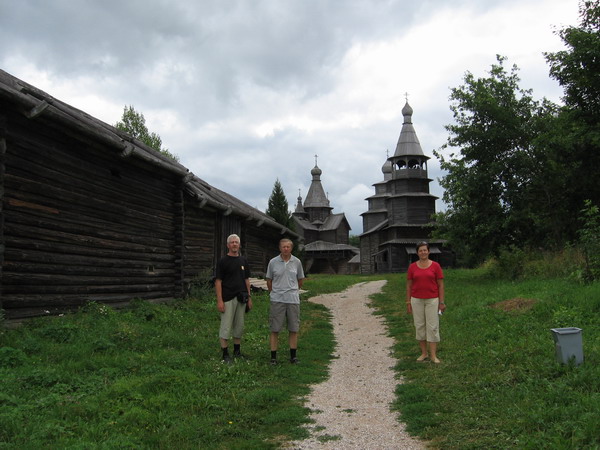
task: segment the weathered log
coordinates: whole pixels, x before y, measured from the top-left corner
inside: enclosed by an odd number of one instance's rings
[[[62,285],[40,284],[43,280],[36,280],[39,282],[27,284],[5,284],[3,287],[3,298],[4,302],[9,302],[12,296],[16,294],[59,294],[63,295],[76,294],[94,294],[129,293],[134,299],[134,293],[143,292],[168,292],[174,295],[174,289],[169,289],[169,286],[165,286],[160,284],[137,284],[129,283],[127,279],[120,279],[120,283],[107,285],[94,285],[83,282],[76,285]],[[91,279],[92,283],[98,279]]]
[[[116,241],[108,239],[98,238],[93,236],[77,235],[55,231],[51,231],[40,228],[25,226],[22,225],[18,226],[6,223],[5,226],[5,240],[12,240],[11,236],[17,236],[21,238],[37,239],[41,240],[52,241],[62,244],[70,244],[105,250],[120,250],[125,249],[132,252],[140,252],[152,254],[159,253],[173,253],[173,249],[166,246],[160,246],[156,245],[152,246],[139,243]]]
[[[63,265],[105,267],[115,270],[119,270],[125,268],[147,268],[150,262],[156,270],[163,270],[172,268],[172,257],[165,260],[159,260],[155,258],[150,261],[146,258],[134,259],[134,255],[128,254],[129,258],[119,256],[107,258],[88,255],[84,255],[69,253],[46,252],[20,248],[10,247],[5,251],[7,264],[17,262],[45,265]]]
[[[89,216],[93,217],[99,214],[105,214],[113,220],[120,222],[129,221],[142,225],[147,222],[172,226],[172,215],[166,207],[172,207],[172,205],[162,205],[166,208],[145,209],[140,206],[128,207],[126,203],[106,199],[89,197],[83,193],[75,193],[62,189],[51,187],[46,187],[42,184],[35,184],[25,180],[21,182],[15,182],[15,178],[7,176],[5,182],[6,197],[10,194],[13,199],[35,203],[62,211],[71,211],[75,209],[80,209]],[[38,199],[32,202],[31,199]]]
[[[147,248],[139,252],[133,252],[120,248],[114,249],[98,248],[94,248],[87,246],[81,246],[65,244],[58,242],[38,241],[29,238],[11,237],[10,242],[10,248],[30,250],[34,250],[42,252],[63,254],[70,255],[85,255],[103,258],[122,258],[124,262],[131,261],[136,262],[142,259],[148,262],[153,262],[158,261],[169,262],[173,261],[173,253],[165,253],[153,252],[149,253],[150,249]]]
[[[37,216],[33,214],[19,214],[11,213],[11,222],[19,229],[23,228],[28,234],[34,230],[39,230],[40,236],[62,233],[83,236],[87,238],[94,238],[110,240],[120,242],[120,245],[138,244],[150,247],[168,248],[173,245],[172,238],[173,230],[171,233],[163,232],[159,234],[155,228],[148,230],[139,230],[137,227],[125,228],[121,226],[100,226],[87,224],[81,220],[75,223],[68,220],[60,220],[64,217],[53,217]],[[8,199],[7,203],[14,207],[16,201],[12,199]]]
[[[122,265],[117,271],[115,265],[107,266],[87,265],[83,264],[75,265],[71,262],[68,264],[44,264],[37,261],[32,263],[20,261],[16,262],[7,259],[4,264],[4,274],[15,273],[24,276],[27,274],[49,274],[73,276],[73,277],[82,276],[107,277],[114,276],[118,271],[119,277],[168,277],[172,279],[179,273],[172,265],[168,268],[162,269],[157,268],[154,264],[147,264],[136,267]]]
[[[125,189],[129,196],[138,198],[140,203],[146,202],[151,204],[152,199],[171,199],[173,185],[178,184],[177,178],[170,178],[162,176],[156,172],[142,171],[138,168],[122,165],[121,161],[105,156],[91,156],[83,162],[72,155],[56,147],[46,148],[47,144],[38,140],[25,144],[20,140],[18,145],[12,144],[15,148],[9,153],[10,163],[15,169],[15,175],[21,175],[26,179],[35,174],[49,181],[54,180],[57,185],[68,185],[75,183],[83,186],[90,185],[90,189],[97,189],[101,192],[118,192]],[[51,136],[45,136],[45,140],[52,141],[56,139]],[[165,189],[165,184],[170,185],[172,189]],[[151,179],[145,181],[144,177]]]

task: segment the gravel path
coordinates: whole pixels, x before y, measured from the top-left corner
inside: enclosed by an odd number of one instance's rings
[[[336,358],[331,361],[329,379],[314,386],[306,404],[311,408],[311,417],[316,422],[308,426],[312,436],[307,440],[290,442],[284,447],[291,449],[422,449],[426,446],[404,432],[404,425],[397,420],[398,414],[390,411],[390,404],[394,399],[395,387],[401,381],[395,380],[393,369],[395,362],[390,353],[394,340],[387,336],[385,324],[381,317],[373,315],[373,309],[368,306],[369,296],[379,292],[386,282],[382,280],[353,285],[344,292],[313,297],[309,301],[326,306],[332,312],[335,337],[337,344],[334,354]]]

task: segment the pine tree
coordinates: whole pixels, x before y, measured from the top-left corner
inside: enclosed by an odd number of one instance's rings
[[[277,178],[275,182],[271,195],[268,201],[268,207],[265,213],[270,216],[277,222],[288,228],[291,228],[292,222],[292,218],[287,200],[280,182]]]

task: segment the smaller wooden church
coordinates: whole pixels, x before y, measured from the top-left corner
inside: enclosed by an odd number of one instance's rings
[[[407,102],[402,110],[404,120],[394,155],[388,158],[382,168],[384,180],[374,184],[375,194],[367,198],[368,210],[361,214],[363,221],[363,232],[360,236],[361,273],[382,273],[406,271],[411,262],[417,259],[415,247],[418,242],[427,241],[430,245],[431,259],[436,260],[446,267],[451,266],[454,261],[453,253],[445,248],[443,240],[430,240],[430,231],[433,224],[432,217],[435,212],[435,196],[429,193],[429,185],[432,180],[428,178],[427,162],[430,158],[424,154],[412,123],[413,108]]]
[[[302,196],[298,195],[296,208],[292,215],[296,231],[304,240],[305,272],[316,273],[345,274],[351,272],[350,261],[359,251],[356,247],[349,245],[349,233],[351,228],[343,212],[335,215],[321,183],[322,172],[315,159],[315,167],[311,170],[312,180],[304,203],[302,203]]]

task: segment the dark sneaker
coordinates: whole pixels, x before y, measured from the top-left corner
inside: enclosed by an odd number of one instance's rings
[[[227,364],[231,364],[233,362],[231,357],[228,355],[227,355],[222,358],[222,363]]]
[[[271,359],[270,361],[270,365],[275,366],[279,363],[278,362],[277,359]]]
[[[234,351],[233,357],[236,359],[240,359],[245,360],[250,359],[247,356],[241,353],[235,353]]]
[[[290,358],[290,363],[293,364],[297,364],[301,361],[297,360],[299,359],[295,357],[294,358]]]

